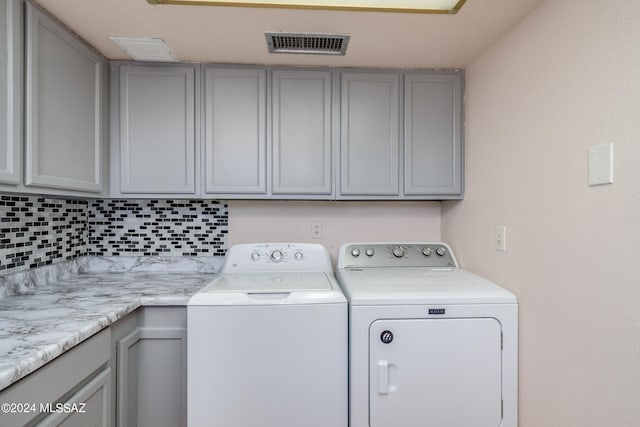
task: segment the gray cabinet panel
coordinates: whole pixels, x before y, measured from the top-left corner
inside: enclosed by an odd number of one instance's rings
[[[186,376],[187,372],[186,345],[186,307],[143,308],[139,327],[128,335],[118,340],[118,395],[117,399],[118,415],[118,427],[142,427],[186,427]]]
[[[18,0],[2,0],[0,4],[0,183],[15,184],[20,183],[20,173],[22,126],[22,49],[21,43],[22,25],[22,2]]]
[[[36,425],[39,427],[111,427],[111,368],[106,368],[71,397],[63,403],[62,411],[54,413]]]
[[[341,195],[383,195],[399,195],[399,117],[400,113],[399,94],[399,75],[395,74],[343,72],[341,80],[341,183]]]
[[[272,72],[273,174],[273,194],[332,194],[331,108],[331,71],[283,70],[276,70]]]
[[[66,30],[30,3],[26,3],[27,22],[26,41],[26,164],[25,184],[28,185],[98,192],[102,189],[101,170],[101,160],[104,64],[102,58],[82,43]]]
[[[266,70],[259,69],[206,68],[205,76],[205,193],[263,194],[266,192]]]
[[[120,71],[120,192],[125,193],[195,193],[195,66],[150,66],[122,65]]]
[[[457,194],[461,193],[461,163],[462,159],[461,146],[461,78],[459,74],[406,74],[405,79],[405,112],[404,191],[406,195]]]
[[[110,329],[105,329],[42,367],[0,393],[0,403],[10,403],[27,402],[36,404],[35,410],[0,415],[2,427],[21,427],[39,422],[47,422],[42,425],[60,425],[51,422],[55,421],[59,423],[64,422],[54,414],[47,416],[50,410],[40,411],[40,404],[63,402],[86,402],[85,398],[92,401],[91,406],[87,405],[87,413],[78,413],[78,421],[82,421],[82,416],[87,415],[88,419],[106,420],[95,425],[107,427],[111,421],[110,394],[111,374],[108,365],[110,358]]]

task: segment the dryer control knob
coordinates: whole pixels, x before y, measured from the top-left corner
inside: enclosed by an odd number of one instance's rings
[[[278,250],[274,250],[271,254],[271,256],[270,257],[273,262],[279,262],[282,260],[283,256],[283,255],[282,251]]]
[[[443,247],[439,247],[436,251],[437,255],[442,256],[444,256],[446,253],[446,249]]]
[[[260,259],[260,255],[259,252],[256,251],[251,254],[251,259],[254,261],[258,261]]]
[[[405,254],[405,249],[401,246],[397,246],[393,248],[392,253],[396,258],[402,258]]]
[[[365,250],[365,254],[369,257],[372,257],[374,254],[375,253],[373,248],[368,248]]]
[[[299,261],[303,259],[303,253],[299,251],[297,251],[294,255],[295,259]]]
[[[430,247],[426,247],[422,249],[422,254],[427,257],[431,256],[433,251],[432,250]]]
[[[351,251],[351,255],[354,257],[358,257],[360,254],[360,249],[356,248],[353,248]]]

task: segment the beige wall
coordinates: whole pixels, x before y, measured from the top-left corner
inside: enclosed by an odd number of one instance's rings
[[[547,0],[466,70],[466,200],[442,205],[442,237],[454,246],[463,265],[492,279],[518,294],[520,307],[520,427],[567,427],[640,426],[640,0]],[[587,148],[610,142],[615,144],[615,184],[593,187],[587,185]],[[497,252],[493,246],[494,228],[499,225],[507,225],[507,253]]]
[[[440,202],[336,202],[292,201],[230,201],[229,206],[229,245],[242,243],[288,241],[318,243],[326,246],[335,262],[340,243],[350,241],[400,240],[440,240]],[[322,239],[311,239],[311,224],[314,220],[321,222],[323,230]]]

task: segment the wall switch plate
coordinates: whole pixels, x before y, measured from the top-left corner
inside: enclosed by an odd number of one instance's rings
[[[311,238],[314,239],[318,239],[322,238],[322,223],[318,221],[315,221],[311,223]]]
[[[613,184],[613,143],[597,146],[589,147],[589,185],[591,186],[609,184]]]
[[[495,246],[496,250],[502,251],[506,251],[506,227],[504,226],[498,226],[495,230]]]

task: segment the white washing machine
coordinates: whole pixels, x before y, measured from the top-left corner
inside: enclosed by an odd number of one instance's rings
[[[329,427],[346,427],[348,423],[348,321],[347,301],[333,275],[329,254],[323,246],[315,244],[272,243],[235,245],[228,251],[221,275],[191,298],[188,304],[188,427]]]
[[[350,427],[517,427],[517,384],[518,306],[514,295],[489,281],[459,268],[457,261],[449,246],[442,243],[347,243],[340,247],[337,278],[349,300],[350,344]]]

